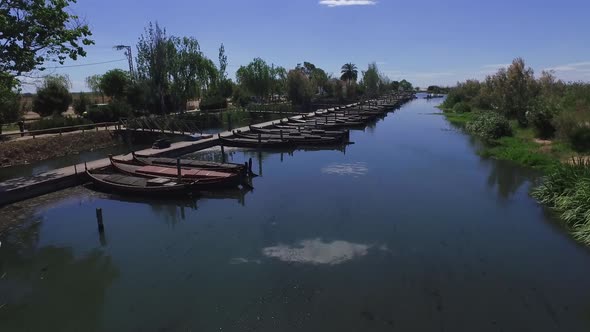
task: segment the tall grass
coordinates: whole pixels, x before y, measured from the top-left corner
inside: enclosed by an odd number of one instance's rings
[[[575,239],[587,245],[590,245],[590,160],[581,158],[576,158],[571,163],[558,165],[544,177],[542,184],[533,190],[532,195],[535,198],[541,203],[546,205],[558,212],[564,223]]]

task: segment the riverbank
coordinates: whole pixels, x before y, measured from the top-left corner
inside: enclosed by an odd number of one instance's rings
[[[567,143],[557,140],[542,140],[535,138],[532,128],[522,128],[514,121],[510,121],[512,135],[499,138],[485,143],[477,153],[482,156],[502,160],[507,160],[523,166],[532,168],[542,171],[544,176],[540,184],[532,190],[531,195],[540,203],[556,212],[561,222],[571,236],[579,242],[590,247],[590,189],[590,163],[587,156],[577,154]],[[465,113],[456,113],[443,109],[443,115],[451,124],[464,129],[471,120],[476,116],[473,112]]]
[[[563,162],[568,162],[573,157],[577,156],[576,152],[566,143],[556,140],[542,140],[536,139],[532,128],[520,128],[516,121],[510,121],[510,126],[512,130],[512,136],[508,136],[493,140],[484,145],[477,153],[484,157],[510,161],[514,162],[522,166],[529,167],[546,172]],[[442,108],[442,114],[451,124],[464,129],[468,122],[472,121],[475,116],[473,112],[463,113],[456,113]]]
[[[88,132],[67,134],[69,135],[44,137],[33,139],[12,141],[0,143],[0,168],[12,166],[23,165],[35,162],[93,150],[105,148],[121,144],[110,131],[90,131]]]

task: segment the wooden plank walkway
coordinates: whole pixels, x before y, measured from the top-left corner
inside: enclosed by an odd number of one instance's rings
[[[20,201],[81,184],[86,182],[85,169],[85,164],[79,164],[53,170],[31,177],[11,179],[0,183],[0,206]],[[147,149],[140,151],[135,151],[139,154],[147,156],[158,156],[175,157],[219,145],[219,138],[216,135],[212,138],[195,141],[185,141],[172,144],[169,148],[163,149]],[[87,168],[92,170],[102,168],[110,165],[110,159],[106,158],[86,163]],[[255,126],[262,128],[268,127],[282,120],[288,120],[285,117],[284,119],[255,124]],[[117,156],[117,158],[130,160],[132,156],[129,154]],[[232,131],[226,131],[219,134],[222,136],[232,136]],[[233,128],[233,130],[249,131],[249,127]],[[346,105],[347,108],[358,106],[359,102],[354,104]],[[297,119],[301,119],[303,115],[298,115],[289,118]],[[305,116],[312,117],[316,115],[314,111]]]

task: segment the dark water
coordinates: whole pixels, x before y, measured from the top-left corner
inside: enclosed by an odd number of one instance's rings
[[[132,201],[77,188],[0,209],[0,221],[23,220],[24,225],[0,236],[0,331],[590,331],[590,252],[573,242],[527,194],[535,175],[506,163],[480,159],[475,153],[475,143],[448,125],[442,116],[432,114],[438,101],[416,100],[365,131],[354,131],[350,138],[357,143],[343,150],[303,151],[284,153],[230,152],[231,159],[240,162],[254,157],[254,171],[263,174],[254,180],[255,191],[206,197],[195,201]],[[95,210],[98,206],[104,210],[106,233],[100,238],[96,229]],[[215,157],[215,152],[202,152],[192,157]]]

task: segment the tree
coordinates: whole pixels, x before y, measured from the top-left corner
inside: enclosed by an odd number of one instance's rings
[[[506,72],[506,81],[504,87],[505,102],[503,111],[505,112],[507,116],[516,118],[521,126],[527,126],[526,112],[531,108],[537,89],[533,71],[530,67],[526,68],[524,60],[521,58],[516,58],[508,68]]]
[[[311,71],[311,75],[310,77],[313,88],[314,91],[322,95],[326,92],[329,79],[329,78],[325,71],[320,68],[315,68]]]
[[[0,135],[2,132],[2,124],[7,123],[13,122],[17,121],[20,116],[21,112],[20,107],[20,98],[19,91],[13,88],[13,84],[2,84],[3,81],[0,81]]]
[[[79,99],[74,100],[73,104],[73,108],[76,114],[81,115],[85,112],[86,112],[88,108],[90,105],[90,101],[88,97],[84,92],[80,92],[78,98]]]
[[[80,56],[86,56],[84,47],[95,43],[89,38],[91,33],[87,25],[81,23],[78,17],[68,12],[66,8],[76,0],[68,0],[37,1],[29,0],[5,0],[0,2],[0,39],[2,43],[2,50],[0,54],[0,72],[9,73],[9,77],[15,77],[34,70],[45,70],[43,66],[47,61],[62,63],[68,58],[75,60]]]
[[[128,87],[131,81],[128,73],[120,69],[114,69],[107,72],[103,75],[101,77],[99,85],[100,85],[100,90],[106,95],[110,97],[115,100],[122,100],[126,96]]]
[[[286,69],[280,66],[276,67],[273,65],[271,69],[272,83],[271,93],[274,95],[281,96],[286,94],[287,77],[288,73],[287,73]]]
[[[365,93],[367,97],[372,98],[376,98],[379,93],[380,79],[380,75],[376,63],[371,63],[368,67],[367,71],[363,72],[363,80],[365,88]]]
[[[43,116],[58,115],[68,110],[68,108],[72,101],[72,97],[68,90],[70,86],[69,79],[65,76],[47,76],[44,81],[42,87],[38,88],[33,103],[33,111]]]
[[[246,66],[241,66],[236,73],[237,81],[248,93],[256,97],[260,100],[266,99],[269,95],[271,91],[273,79],[272,76],[272,69],[262,58],[255,58],[251,63]]]
[[[194,38],[190,37],[179,38],[177,37],[170,37],[175,48],[171,51],[170,62],[170,74],[172,78],[171,91],[180,105],[181,109],[185,111],[188,100],[198,98],[201,94],[201,89],[211,78],[207,70],[203,71],[204,57],[200,50],[199,42]]]
[[[161,29],[157,22],[155,25],[150,22],[148,26],[140,37],[137,46],[137,57],[136,61],[137,65],[138,77],[150,83],[150,91],[156,101],[151,106],[152,110],[159,113],[165,113],[167,110],[166,102],[166,97],[169,93],[170,84],[169,80],[170,64],[169,58],[174,46],[166,35],[165,29]]]
[[[351,63],[347,63],[342,66],[341,71],[342,77],[341,75],[341,80],[346,81],[350,85],[351,82],[356,82],[356,81],[358,77],[358,71],[356,65],[355,65]]]
[[[101,86],[102,75],[94,74],[96,75],[89,76],[85,79],[87,87],[96,95],[100,95],[102,97],[102,101],[104,104],[104,93]]]
[[[399,88],[403,91],[413,91],[413,87],[411,83],[404,79],[403,80],[399,82]]]
[[[287,90],[288,96],[292,103],[296,105],[304,105],[304,106],[309,104],[313,95],[313,90],[312,85],[308,77],[300,70],[293,70],[289,71],[287,78]]]

